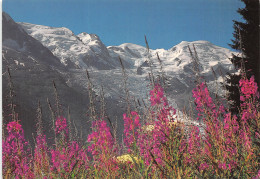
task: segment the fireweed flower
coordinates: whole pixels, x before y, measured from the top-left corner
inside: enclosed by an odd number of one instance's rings
[[[19,135],[17,136],[22,136],[23,135],[23,131],[22,127],[18,122],[14,121],[10,122],[9,122],[7,126],[7,129],[8,133],[13,133]]]
[[[3,148],[3,171],[5,176],[9,176],[11,178],[12,174],[15,178],[19,178],[23,177],[28,178],[33,178],[33,173],[31,169],[31,162],[32,164],[31,158],[30,149],[24,137],[24,132],[21,125],[20,125],[18,121],[12,121],[7,124],[7,131],[8,133],[6,137],[2,142]]]
[[[253,126],[258,123],[258,119],[259,103],[256,102],[259,97],[259,93],[257,91],[257,86],[254,81],[254,77],[251,77],[250,80],[244,79],[240,79],[240,84],[241,92],[240,96],[241,102],[241,109],[238,118],[236,115],[232,116],[231,113],[227,113],[223,105],[221,105],[217,108],[209,94],[208,90],[204,83],[198,85],[193,91],[193,96],[195,99],[196,108],[199,113],[198,116],[203,119],[204,124],[206,125],[205,134],[203,140],[203,149],[200,157],[206,161],[209,168],[216,168],[216,163],[218,163],[218,168],[222,170],[212,170],[212,172],[218,171],[217,175],[223,176],[223,174],[227,174],[223,170],[229,170],[231,172],[236,171],[238,166],[245,162],[244,160],[254,160],[253,148],[252,146],[253,142],[251,136],[255,136],[259,130],[259,128]],[[239,153],[244,153],[242,158]],[[200,171],[203,167],[203,166],[202,164]],[[193,151],[188,148],[188,150]]]
[[[59,116],[56,120],[55,125],[56,129],[55,127],[55,132],[58,134],[62,133],[63,131],[64,133],[67,137],[68,133],[68,129],[67,122],[65,118],[61,116]]]
[[[209,165],[206,163],[201,163],[199,169],[199,171],[204,170],[209,168]]]
[[[215,110],[215,104],[213,102],[212,98],[210,97],[208,89],[204,83],[198,84],[196,88],[192,90],[193,96],[195,98],[195,102],[197,106],[197,108],[196,109],[201,112],[205,111],[204,110],[204,107],[212,110]]]
[[[254,80],[254,76],[252,76],[249,80],[244,78],[240,79],[239,84],[241,91],[240,97],[241,103],[241,111],[240,115],[241,119],[241,125],[242,123],[240,135],[241,139],[243,139],[244,143],[244,145],[249,153],[251,153],[252,149],[252,138],[254,138],[259,131],[259,120],[260,119],[259,112],[259,95],[257,83]]]
[[[240,95],[242,114],[241,112],[242,120],[242,121],[246,122],[247,120],[252,119],[258,119],[258,110],[259,104],[257,101],[258,98],[259,100],[259,95],[257,83],[254,82],[254,76],[253,76],[249,79],[251,80],[246,79],[242,79],[239,81],[239,85],[241,89],[241,93]]]
[[[150,91],[150,98],[151,106],[155,106],[157,104],[163,104],[165,106],[169,105],[168,104],[166,97],[164,97],[164,93],[163,89],[159,84],[155,84],[155,85],[154,89]]]
[[[57,135],[61,135],[62,143],[56,143],[55,148],[50,150],[51,158],[51,166],[50,170],[54,173],[58,174],[63,177],[68,177],[70,173],[77,170],[81,168],[85,168],[86,170],[89,166],[88,163],[89,159],[87,155],[87,150],[82,147],[84,146],[80,146],[78,142],[76,141],[69,141],[67,137],[68,137],[68,128],[66,119],[61,116],[56,119],[55,124],[55,131]]]
[[[224,163],[220,162],[218,166],[220,169],[226,170],[227,169],[226,164],[227,163]]]
[[[88,165],[89,158],[88,158],[86,149],[79,145],[79,143],[75,141],[70,141],[67,146],[60,149],[61,148],[57,148],[50,151],[51,155],[51,161],[52,165],[51,170],[53,172],[61,173],[62,170],[63,172],[62,176],[64,177],[71,173],[72,171],[76,171],[82,168],[88,169],[89,166]]]
[[[103,120],[99,121],[94,121],[92,124],[92,128],[94,129],[90,135],[88,137],[88,142],[92,142],[92,145],[88,147],[88,151],[92,153],[93,157],[94,156],[101,154],[106,151],[107,152],[113,149],[114,143],[115,142],[111,134],[106,122]]]
[[[246,79],[242,79],[239,81],[239,85],[241,88],[242,95],[240,97],[241,101],[244,101],[250,98],[252,94],[254,96],[255,96],[259,98],[259,96],[258,87],[256,82],[254,82],[254,76],[253,76],[249,79],[251,80]]]
[[[36,137],[36,145],[34,151],[34,172],[36,176],[37,177],[41,177],[44,175],[48,175],[50,165],[49,162],[49,151],[48,146],[46,140],[46,136],[41,134]]]
[[[190,163],[192,164],[197,162],[198,161],[198,157],[201,153],[201,146],[200,141],[201,143],[201,137],[199,132],[199,128],[195,126],[192,126],[191,129],[190,135],[188,141],[187,156],[185,160],[187,160],[184,162]]]
[[[163,90],[157,83],[154,88],[150,93],[150,100],[151,104],[149,120],[143,128],[140,124],[140,118],[137,112],[132,111],[129,116],[123,114],[124,124],[124,142],[131,153],[126,155],[118,156],[118,150],[115,146],[115,141],[107,124],[104,120],[96,121],[92,123],[92,131],[87,140],[90,144],[86,149],[77,142],[73,141],[65,140],[64,145],[57,144],[51,149],[48,148],[45,135],[41,134],[36,137],[36,143],[34,151],[33,160],[29,150],[28,144],[24,138],[24,132],[21,125],[18,121],[13,121],[7,124],[7,134],[3,141],[3,171],[5,178],[47,178],[57,176],[64,178],[71,177],[71,173],[75,173],[88,170],[90,167],[87,151],[91,153],[93,157],[93,162],[92,164],[97,172],[102,173],[100,176],[107,176],[113,173],[115,177],[120,177],[119,166],[123,163],[133,164],[133,159],[139,163],[139,158],[135,156],[136,152],[144,159],[144,163],[148,166],[152,163],[150,175],[159,167],[167,170],[168,164],[179,167],[173,164],[176,156],[184,158],[177,161],[189,167],[189,171],[196,170],[204,177],[218,176],[219,177],[232,177],[237,178],[236,174],[257,178],[260,178],[260,171],[257,167],[257,162],[258,146],[253,144],[255,140],[259,140],[260,132],[258,127],[260,116],[258,99],[259,95],[256,83],[253,76],[250,80],[242,79],[240,81],[241,95],[240,93],[241,105],[240,115],[235,116],[228,112],[223,105],[215,105],[204,82],[197,86],[193,91],[196,107],[206,127],[203,134],[200,132],[198,127],[192,126],[187,136],[183,138],[174,138],[176,124],[174,120],[176,111],[168,103]],[[58,117],[55,123],[55,132],[57,136],[62,135],[68,136],[67,123],[65,117]],[[175,149],[176,146],[178,153],[174,153]],[[196,171],[190,175],[196,175]],[[130,150],[135,147],[136,151]],[[184,171],[183,168],[177,170]]]
[[[133,111],[132,110],[130,117],[126,117],[128,116],[125,114],[123,114],[124,124],[124,132],[125,136],[124,141],[125,145],[130,149],[133,144],[136,143],[136,139],[137,139],[139,135],[138,130],[141,125],[140,124],[139,120],[140,118],[137,112]]]
[[[171,127],[174,125],[174,115],[176,114],[176,110],[168,104],[167,100],[164,94],[163,88],[158,84],[156,84],[153,90],[150,91],[150,96],[151,106],[157,111],[151,111],[153,121],[146,124],[147,127],[143,127],[143,132],[139,134],[137,145],[138,145],[140,153],[143,156],[145,164],[148,165],[155,159],[156,163],[163,166],[164,164],[164,158],[166,158],[166,154],[162,147],[162,143],[166,143],[168,140],[168,135],[169,137]]]
[[[198,112],[198,116],[202,116],[204,121],[207,118],[216,118],[225,112],[225,109],[223,105],[220,105],[218,109],[217,108],[213,101],[213,100],[210,95],[207,86],[203,83],[202,83],[198,85],[197,86],[196,88],[192,90],[193,96],[195,100],[194,101],[196,105],[196,109],[199,113]],[[200,117],[196,118],[199,119],[199,118]]]
[[[86,141],[90,142],[90,146],[88,147],[88,151],[92,154],[94,161],[95,162],[99,164],[100,165],[96,165],[99,171],[100,170],[105,169],[107,173],[112,171],[116,172],[118,168],[116,160],[114,156],[116,156],[117,149],[115,146],[115,140],[112,136],[109,128],[104,120],[99,120],[101,121],[93,121],[92,124],[92,133],[88,135],[88,140]]]

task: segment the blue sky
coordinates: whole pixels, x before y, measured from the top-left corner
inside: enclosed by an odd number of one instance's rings
[[[76,34],[84,32],[97,34],[106,46],[115,45],[119,45],[126,42],[133,43],[145,46],[144,35],[148,38],[149,45],[152,49],[161,48],[168,49],[182,41],[206,40],[223,47],[229,48],[228,43],[231,43],[233,28],[233,24],[232,20],[242,20],[240,15],[236,12],[239,7],[244,7],[243,3],[239,0],[3,0],[3,11],[7,12],[16,22],[26,22],[56,27],[66,27],[72,30]]]

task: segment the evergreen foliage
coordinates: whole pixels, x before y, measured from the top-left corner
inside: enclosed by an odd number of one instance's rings
[[[228,100],[232,101],[231,102],[231,111],[234,113],[238,113],[238,109],[240,105],[240,99],[238,87],[239,83],[239,79],[241,79],[241,75],[245,73],[247,77],[254,75],[255,79],[258,84],[258,88],[259,90],[260,78],[260,66],[259,49],[260,51],[259,44],[259,0],[240,0],[245,4],[245,8],[239,8],[237,12],[241,15],[245,22],[239,22],[234,20],[234,30],[232,44],[229,44],[233,49],[243,53],[239,55],[234,55],[231,59],[232,63],[234,64],[236,68],[242,70],[240,75],[236,74],[229,74],[227,81],[228,85],[226,87],[229,92]]]

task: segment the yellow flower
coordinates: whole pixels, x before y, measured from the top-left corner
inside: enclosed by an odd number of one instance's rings
[[[134,163],[133,158],[134,158],[135,162],[138,163],[139,163],[139,159],[137,157],[132,157],[128,154],[126,154],[124,155],[119,156],[118,155],[117,160],[122,163],[125,163],[129,162]]]
[[[154,130],[155,126],[156,125],[146,125],[148,126],[144,126],[142,127],[143,131],[148,132],[150,132]],[[178,126],[180,123],[181,122],[173,121],[169,121],[168,123],[169,127]]]
[[[168,123],[170,127],[174,127],[172,126],[177,125],[180,124],[176,121],[171,122],[173,121],[171,121]]]
[[[150,132],[154,130],[154,125],[146,125],[148,126],[144,126],[143,129],[144,130],[147,132]]]

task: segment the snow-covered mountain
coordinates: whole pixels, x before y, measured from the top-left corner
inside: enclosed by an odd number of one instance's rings
[[[60,59],[61,63],[65,65],[69,62],[80,68],[69,67],[71,70],[78,71],[71,74],[73,75],[77,74],[76,80],[73,79],[67,80],[73,84],[78,83],[83,87],[85,83],[85,74],[80,72],[87,68],[92,70],[92,73],[99,73],[93,76],[99,80],[92,79],[97,82],[97,86],[112,86],[107,89],[109,96],[115,96],[110,92],[119,90],[109,90],[120,86],[120,80],[115,80],[118,82],[111,81],[111,76],[120,75],[120,65],[118,62],[119,55],[123,61],[125,68],[129,70],[129,75],[134,77],[133,78],[129,77],[132,83],[139,81],[140,85],[135,86],[136,90],[143,91],[144,85],[149,85],[140,81],[147,79],[147,75],[150,70],[149,63],[153,64],[152,67],[155,74],[160,73],[161,67],[157,58],[157,54],[158,54],[162,62],[164,74],[172,81],[174,88],[173,94],[178,94],[178,91],[184,92],[184,87],[190,89],[186,92],[191,92],[192,84],[194,80],[193,63],[188,46],[192,51],[194,46],[199,59],[199,63],[201,64],[201,75],[211,84],[215,78],[212,73],[212,68],[218,75],[220,72],[224,74],[233,69],[233,65],[228,58],[231,57],[232,52],[228,49],[217,46],[207,41],[198,41],[190,42],[184,41],[167,50],[163,49],[149,49],[149,53],[145,47],[139,45],[127,43],[117,46],[105,46],[97,35],[93,34],[83,33],[76,35],[70,30],[64,27],[60,28],[49,27],[45,26],[26,23],[19,23],[31,36],[38,40],[56,56]],[[141,98],[146,95],[143,93],[136,93],[133,88],[132,94],[138,95],[136,97]],[[108,84],[101,84],[101,81],[109,82]],[[218,80],[221,80],[221,77],[217,76]],[[171,99],[175,102],[178,99]],[[82,73],[82,77],[77,75]],[[178,102],[180,106],[184,105]]]
[[[91,68],[101,70],[113,69],[119,67],[118,56],[120,56],[124,61],[127,68],[137,68],[139,67],[148,60],[148,52],[146,48],[142,46],[134,44],[126,43],[119,46],[105,46],[96,34],[89,34],[84,32],[76,35],[70,30],[64,27],[58,28],[51,27],[26,23],[19,23],[26,32],[39,41],[52,52],[55,56],[59,58],[61,63],[66,66],[69,64],[73,63],[75,67],[79,67],[80,69]],[[150,49],[149,54],[151,56],[152,60],[157,58],[157,53],[162,61],[163,61],[167,71],[173,71],[177,73],[180,73],[188,67],[186,66],[193,63],[187,46],[191,47],[195,46],[198,55],[203,68],[202,73],[209,76],[211,72],[211,67],[214,69],[222,68],[228,70],[232,70],[232,64],[228,59],[231,55],[232,52],[228,49],[217,46],[207,41],[198,41],[190,42],[184,41],[179,44],[167,50],[163,49],[158,49],[154,50]]]
[[[97,35],[93,34],[82,33],[78,35],[76,35],[70,30],[64,27],[58,28],[51,27],[26,23],[18,23],[23,27],[26,32],[39,41],[46,47],[56,56],[59,58],[61,63],[65,66],[70,65],[70,68],[89,68],[93,67],[97,69],[113,69],[116,64],[112,59],[109,54],[106,47],[102,42]]]
[[[168,50],[163,49],[149,50],[149,54],[151,57],[152,61],[158,62],[157,57],[157,53],[163,62],[166,71],[173,71],[177,73],[182,73],[186,66],[193,63],[188,47],[190,47],[192,51],[194,46],[197,53],[199,57],[200,62],[203,68],[201,72],[206,75],[210,75],[211,71],[211,67],[216,70],[218,68],[222,67],[227,70],[233,69],[232,63],[228,59],[232,53],[229,49],[219,47],[207,41],[196,41],[192,42],[182,41],[181,43],[173,47]],[[134,66],[139,67],[148,60],[148,52],[146,48],[135,44],[126,43],[119,46],[109,46],[108,48],[111,56],[115,57],[119,56],[126,60]],[[158,64],[153,67],[156,68],[161,68]]]
[[[226,74],[226,72],[232,72],[234,69],[232,64],[228,58],[232,56],[232,52],[228,49],[217,46],[207,41],[196,41],[192,42],[182,41],[182,42],[174,46],[168,50],[162,49],[149,50],[149,54],[146,48],[138,45],[126,43],[119,46],[109,46],[108,48],[110,55],[114,57],[119,56],[124,59],[133,66],[132,71],[137,74],[135,78],[139,78],[147,79],[147,75],[150,71],[150,68],[148,64],[149,60],[152,65],[152,69],[156,76],[163,72],[171,85],[169,86],[168,91],[172,101],[182,108],[189,101],[187,97],[191,97],[191,91],[194,87],[195,83],[194,70],[194,62],[189,51],[189,47],[195,55],[194,46],[199,59],[201,75],[213,91],[216,91],[216,84],[219,88],[221,86],[215,83],[215,79],[220,83],[223,79],[222,74]],[[157,53],[161,61],[162,65],[160,65],[157,55]],[[224,90],[219,89],[219,94]],[[215,72],[216,76],[214,76],[212,70]],[[136,94],[134,90],[132,94]]]
[[[207,41],[182,42],[169,49],[149,49],[149,51],[144,47],[139,45],[128,43],[117,46],[110,46],[106,47],[98,36],[94,34],[89,34],[84,32],[76,35],[70,30],[64,27],[58,28],[51,27],[26,23],[16,23],[4,12],[3,17],[3,67],[9,65],[14,76],[15,84],[19,93],[20,99],[25,99],[28,110],[35,108],[35,103],[38,98],[44,100],[53,93],[51,84],[52,80],[58,81],[58,88],[62,101],[65,106],[73,106],[71,118],[76,120],[77,125],[86,128],[84,124],[87,120],[86,114],[88,106],[88,91],[86,73],[86,69],[88,70],[97,95],[100,94],[101,85],[104,89],[105,95],[105,100],[107,104],[107,112],[112,120],[118,119],[119,134],[123,133],[123,120],[120,120],[125,109],[122,71],[118,58],[120,56],[123,62],[127,76],[128,86],[132,101],[137,100],[143,100],[148,104],[149,84],[150,84],[149,75],[151,71],[156,79],[161,74],[168,80],[165,89],[170,102],[177,109],[182,110],[184,106],[188,106],[192,99],[192,90],[195,86],[194,64],[189,49],[198,56],[200,67],[200,73],[211,90],[219,95],[224,94],[219,83],[224,79],[221,75],[234,70],[229,58],[233,53],[229,50],[215,45]],[[34,120],[31,115],[28,120],[31,122]],[[216,73],[213,75],[212,69]],[[30,99],[29,94],[33,94]],[[158,55],[161,61],[158,60]]]
[[[190,42],[184,41],[179,44],[174,46],[168,50],[162,49],[148,50],[143,46],[127,43],[117,46],[109,46],[107,48],[111,57],[116,58],[119,56],[127,62],[126,71],[128,75],[128,78],[130,94],[136,99],[147,99],[146,97],[149,93],[147,86],[150,84],[148,73],[151,73],[150,64],[155,77],[163,73],[169,84],[166,89],[171,102],[175,107],[181,109],[185,106],[189,105],[192,90],[195,86],[194,66],[194,62],[189,51],[189,47],[195,54],[193,47],[194,46],[199,59],[200,67],[200,72],[202,79],[206,81],[209,87],[214,92],[216,92],[220,95],[224,93],[220,86],[219,82],[223,82],[223,76],[220,74],[226,74],[226,72],[232,72],[234,69],[232,64],[228,58],[231,57],[232,53],[229,49],[219,47],[207,41],[198,41]],[[107,92],[107,96],[116,98],[120,100],[119,95],[122,84],[121,68],[117,68],[112,70],[92,70],[94,84],[95,83],[97,87],[103,85]],[[87,83],[84,79],[84,74],[82,77],[80,70],[72,74],[77,76],[73,78],[81,79],[81,84]],[[158,59],[157,53],[161,61],[161,65]],[[216,76],[212,75],[214,70]]]

